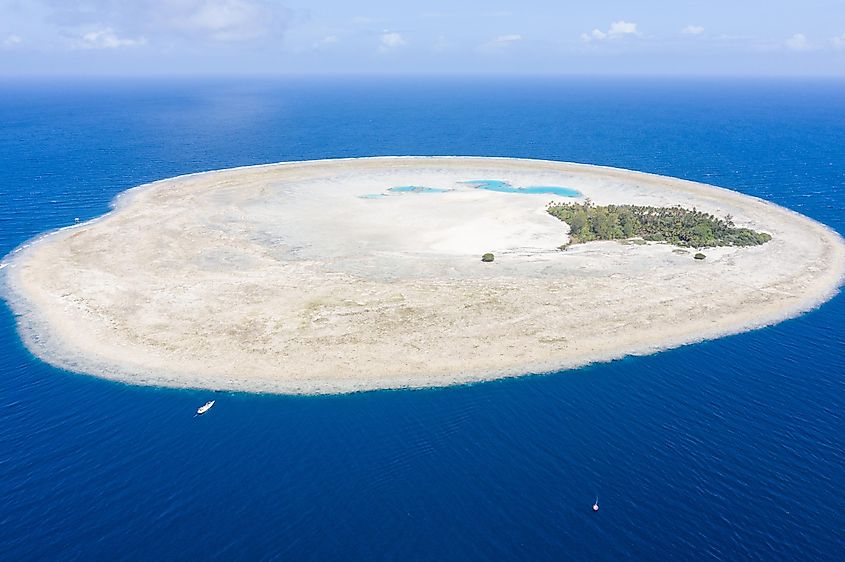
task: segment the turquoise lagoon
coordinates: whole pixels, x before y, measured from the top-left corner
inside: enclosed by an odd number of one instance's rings
[[[399,186],[388,188],[386,193],[373,193],[360,195],[357,197],[364,199],[380,199],[392,194],[419,193],[441,193],[451,191],[450,189],[445,189],[411,185]]]
[[[505,193],[528,194],[548,194],[566,197],[579,197],[583,194],[579,191],[571,188],[556,186],[539,186],[515,187],[505,180],[471,180],[458,182],[477,189]],[[450,189],[411,185],[388,188],[386,193],[378,193],[364,194],[357,197],[365,199],[379,199],[391,194],[420,193],[442,193],[454,190]]]
[[[394,193],[439,193],[446,192],[452,190],[445,189],[428,187],[420,186],[408,185],[410,186],[402,186],[392,187],[388,189],[389,192]]]
[[[532,194],[549,194],[567,197],[580,197],[582,194],[577,190],[570,188],[555,186],[539,186],[517,187],[512,186],[509,182],[500,180],[474,180],[461,182],[479,189],[505,193]]]

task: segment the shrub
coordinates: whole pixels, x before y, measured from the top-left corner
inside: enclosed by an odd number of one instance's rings
[[[482,257],[482,262],[493,262],[494,260],[494,254],[490,253],[484,253]]]

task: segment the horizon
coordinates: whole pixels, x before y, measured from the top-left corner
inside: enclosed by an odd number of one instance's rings
[[[110,0],[63,2],[56,0],[0,0],[0,78],[55,76],[59,77],[254,76],[528,76],[845,77],[845,4],[825,0],[764,2],[755,0],[737,6],[725,0],[716,0],[706,6],[692,0],[673,5],[670,14],[655,0],[646,0],[633,7],[618,0],[603,1],[589,6],[568,7],[541,0],[515,11],[504,1],[456,8],[444,0],[432,0],[422,8],[401,8],[381,0],[367,0],[351,6],[329,0],[313,6],[302,0],[142,0],[128,4]]]
[[[243,80],[268,83],[286,80],[335,80],[376,79],[391,82],[439,79],[450,80],[503,80],[517,78],[527,80],[570,81],[575,82],[591,80],[599,81],[662,82],[714,82],[721,81],[755,83],[775,82],[790,83],[814,82],[833,83],[845,82],[845,75],[825,74],[798,75],[794,74],[688,74],[666,73],[634,74],[617,73],[613,74],[513,72],[479,73],[444,72],[417,72],[413,73],[371,72],[325,73],[321,72],[253,73],[215,73],[191,74],[172,72],[174,73],[121,74],[89,73],[52,73],[0,75],[0,84],[49,82],[64,81],[85,83],[96,82],[135,82],[149,81],[190,82]]]

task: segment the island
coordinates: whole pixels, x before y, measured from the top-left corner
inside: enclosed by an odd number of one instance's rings
[[[341,393],[376,389],[445,386],[519,375],[555,372],[591,363],[657,351],[766,326],[814,309],[837,293],[845,274],[845,244],[839,234],[814,220],[764,200],[701,183],[608,167],[523,159],[468,157],[382,157],[281,163],[192,174],[136,187],[120,195],[107,215],[45,234],[21,246],[0,263],[3,294],[15,313],[22,340],[34,355],[61,369],[135,384],[295,394]]]

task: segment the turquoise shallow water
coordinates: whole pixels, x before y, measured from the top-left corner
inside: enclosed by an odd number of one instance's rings
[[[577,190],[570,188],[555,186],[537,186],[515,187],[508,182],[500,180],[471,180],[464,183],[483,190],[506,193],[525,194],[551,194],[566,197],[578,197],[582,194]]]
[[[480,560],[642,559],[653,560],[839,560],[845,548],[845,301],[840,295],[816,311],[774,327],[646,357],[635,357],[570,372],[443,389],[316,397],[285,397],[132,387],[56,370],[35,359],[20,345],[9,310],[0,309],[0,560],[136,560],[204,559],[365,560],[393,559]],[[0,84],[0,254],[43,231],[100,215],[117,193],[141,183],[195,171],[286,160],[397,154],[449,154],[531,157],[609,165],[707,182],[772,200],[845,231],[845,83],[833,81],[487,80],[299,80],[269,81],[9,82]],[[192,412],[212,396],[218,403],[201,419]],[[602,509],[595,515],[590,508],[597,494]]]
[[[576,189],[555,186],[538,186],[514,187],[509,182],[500,180],[472,180],[461,182],[471,187],[488,191],[517,194],[549,194],[567,197],[578,197],[582,194]],[[360,195],[359,198],[370,199],[379,199],[387,195],[394,194],[417,193],[445,193],[451,189],[422,186],[410,185],[408,186],[397,186],[388,188],[385,193],[373,193]]]
[[[420,186],[396,186],[388,189],[388,192],[395,193],[442,193],[450,190],[445,189],[428,187]]]

